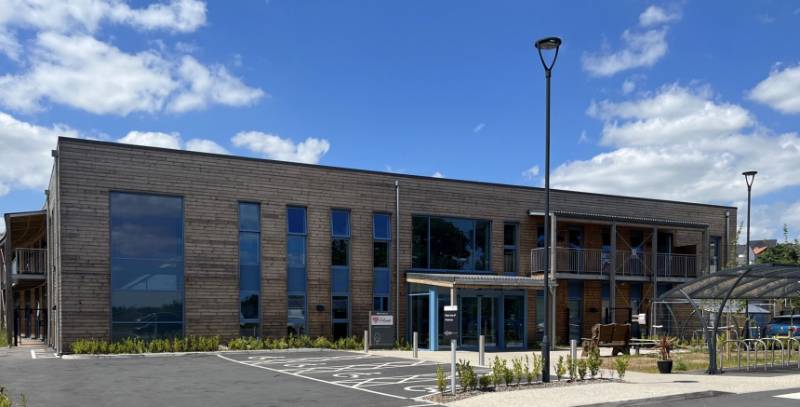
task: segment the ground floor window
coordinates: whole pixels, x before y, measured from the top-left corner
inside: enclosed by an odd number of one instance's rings
[[[348,337],[350,334],[349,319],[349,296],[340,296],[332,296],[332,331],[334,340]]]
[[[306,334],[306,299],[304,295],[288,295],[288,325],[287,330],[289,335],[293,335],[297,336]]]

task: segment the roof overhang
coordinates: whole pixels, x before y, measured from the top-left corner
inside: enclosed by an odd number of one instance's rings
[[[689,222],[670,219],[614,215],[595,213],[568,211],[551,211],[551,216],[555,216],[558,218],[584,220],[606,223],[617,223],[633,225],[651,226],[655,225],[660,226],[668,226],[689,229],[707,229],[710,225],[703,223]],[[538,211],[528,210],[528,216],[544,216],[544,211]]]
[[[544,283],[542,278],[536,278],[521,276],[511,276],[488,274],[456,274],[434,273],[424,273],[410,272],[406,274],[406,282],[440,287],[451,288],[524,288],[543,289]]]
[[[10,213],[5,214],[6,231],[3,240],[10,238],[11,250],[20,247],[26,247],[44,238],[46,231],[46,210],[33,211]]]

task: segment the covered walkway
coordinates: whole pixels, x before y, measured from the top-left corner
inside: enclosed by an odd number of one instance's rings
[[[725,270],[704,276],[680,285],[658,297],[660,301],[686,300],[692,305],[701,321],[703,327],[710,326],[711,331],[704,335],[708,344],[709,354],[709,374],[718,374],[716,340],[721,319],[729,300],[770,300],[800,297],[800,265],[759,264],[739,267]],[[718,310],[714,313],[714,321],[705,321],[699,305],[698,301],[713,301]]]

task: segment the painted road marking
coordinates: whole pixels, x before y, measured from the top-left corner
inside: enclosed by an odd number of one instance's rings
[[[31,349],[30,351],[31,357],[32,359],[36,359],[37,358],[35,350]]]
[[[774,397],[781,398],[792,399],[796,400],[800,400],[800,393],[790,393],[792,394],[787,394],[774,396]]]
[[[414,406],[426,406],[439,405],[422,398],[437,391],[435,385],[425,386],[406,386],[403,390],[417,393],[425,391],[423,395],[411,397],[407,397],[375,390],[372,388],[401,384],[416,384],[428,382],[435,382],[435,374],[419,375],[408,375],[385,377],[373,377],[383,372],[373,370],[430,365],[436,364],[422,361],[404,361],[367,363],[339,366],[324,366],[325,362],[338,362],[370,358],[370,355],[355,355],[349,356],[293,358],[268,356],[270,357],[252,356],[246,361],[237,360],[217,353],[220,358],[243,365],[289,375],[336,386],[361,391],[402,400],[408,400],[414,402]],[[309,376],[309,374],[318,374],[327,373],[340,380],[331,381]]]

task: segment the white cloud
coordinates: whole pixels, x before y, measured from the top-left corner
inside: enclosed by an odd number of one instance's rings
[[[788,67],[782,70],[776,69],[771,72],[768,77],[756,85],[756,87],[749,92],[749,98],[756,101],[769,106],[774,109],[787,114],[795,114],[800,113],[800,64],[792,67]]]
[[[767,13],[765,13],[757,15],[757,20],[763,24],[770,24],[776,21],[776,18]]]
[[[5,106],[25,112],[40,110],[43,99],[85,110],[97,114],[112,113],[122,115],[135,111],[154,112],[160,110],[166,97],[177,87],[171,77],[169,64],[154,52],[142,52],[138,54],[127,54],[112,46],[85,35],[72,37],[51,33],[42,33],[37,38],[30,71],[21,75],[5,75],[0,78],[0,96]]]
[[[587,112],[591,116],[604,121],[602,144],[622,146],[663,145],[706,137],[727,135],[752,125],[754,122],[749,112],[738,105],[714,102],[709,88],[705,87],[693,90],[675,84],[664,86],[653,95],[648,95],[636,100],[617,103],[606,100],[597,103],[593,101]]]
[[[193,151],[210,153],[221,154],[229,154],[229,152],[223,147],[217,143],[211,140],[203,139],[192,139],[187,141],[185,146],[186,150]]]
[[[117,142],[146,146],[174,149],[181,149],[182,143],[180,135],[177,133],[149,132],[131,131],[125,136],[119,139]]]
[[[485,123],[479,123],[473,128],[473,132],[476,133],[478,133],[482,131],[486,125]]]
[[[578,140],[578,144],[584,144],[589,142],[589,139],[586,130],[582,130]]]
[[[444,178],[444,176],[441,172],[437,171],[432,174],[432,177],[437,178]]]
[[[524,178],[528,180],[532,180],[538,175],[540,171],[539,166],[533,166],[528,169],[522,172],[523,179]]]
[[[605,50],[599,53],[584,53],[582,57],[582,68],[594,76],[611,76],[619,72],[636,68],[652,66],[667,54],[668,46],[666,39],[667,29],[666,24],[680,20],[681,15],[679,10],[669,11],[657,6],[651,6],[639,15],[639,25],[647,30],[642,32],[629,29],[623,31],[621,37],[624,44],[623,48],[617,51]],[[633,90],[632,83],[626,86],[631,90],[625,91],[625,84],[622,88],[625,94]]]
[[[680,20],[681,16],[680,11],[671,11],[669,12],[660,7],[652,5],[639,15],[639,24],[644,27],[669,23]]]
[[[200,64],[197,60],[190,56],[184,56],[177,73],[184,85],[171,102],[167,109],[174,112],[182,112],[205,108],[208,103],[217,103],[230,106],[242,106],[249,105],[259,100],[265,94],[262,90],[248,87],[242,83],[240,79],[231,76],[223,66],[214,66],[210,69]]]
[[[796,133],[773,135],[767,130],[757,127],[749,112],[739,106],[715,101],[709,89],[692,90],[673,85],[663,87],[654,95],[633,101],[616,103],[605,101],[590,108],[589,114],[604,121],[602,142],[616,149],[595,156],[590,159],[566,162],[555,169],[552,183],[561,188],[586,191],[693,201],[726,203],[739,199],[746,193],[741,175],[744,170],[755,169],[759,170],[759,187],[753,194],[762,195],[788,187],[800,185],[800,168],[796,164],[800,159],[800,136]]]
[[[316,164],[330,149],[330,144],[326,139],[311,138],[307,138],[303,142],[297,143],[290,139],[282,138],[276,135],[255,131],[237,133],[232,139],[233,144],[238,147],[246,148],[250,150],[261,154],[268,158],[277,160]]]
[[[38,35],[30,57],[30,70],[19,75],[5,75],[0,78],[0,102],[15,110],[29,112],[41,110],[44,100],[69,106],[97,114],[113,114],[125,116],[133,112],[159,113],[166,105],[169,111],[180,112],[204,108],[212,103],[231,106],[239,106],[251,104],[262,97],[263,91],[245,86],[239,79],[232,76],[222,66],[205,67],[192,57],[186,55],[179,64],[166,59],[159,53],[151,50],[134,54],[126,53],[113,46],[86,35],[69,36],[47,32]]]
[[[48,184],[52,166],[51,150],[55,149],[58,137],[79,137],[79,132],[64,125],[57,124],[50,127],[41,126],[21,121],[6,113],[0,112],[0,163],[3,163],[3,169],[0,173],[0,197],[6,194],[14,188],[45,189]]]
[[[595,76],[611,76],[619,72],[635,68],[652,66],[667,53],[668,47],[666,40],[666,28],[645,31],[644,33],[637,33],[627,30],[623,31],[622,38],[625,45],[623,49],[615,52],[608,52],[597,54],[586,53],[582,57],[582,63],[584,70]]]
[[[622,87],[622,93],[624,94],[628,94],[634,91],[636,87],[636,83],[632,80],[628,79],[623,82]]]

